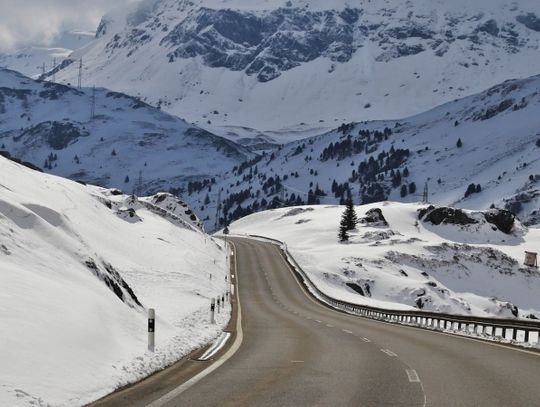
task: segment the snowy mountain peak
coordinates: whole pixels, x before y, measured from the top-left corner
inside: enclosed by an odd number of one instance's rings
[[[343,1],[332,2],[284,1],[185,1],[160,0],[146,2],[108,15],[103,19],[94,42],[72,56],[84,60],[84,83],[95,84],[132,94],[209,129],[219,126],[242,126],[263,130],[330,128],[340,122],[404,117],[419,113],[439,104],[478,92],[512,77],[527,77],[538,73],[534,68],[539,62],[540,31],[539,27],[540,5],[534,0],[479,2],[447,2],[394,0],[385,2]],[[77,65],[67,65],[58,74],[59,81],[75,83],[78,73]]]

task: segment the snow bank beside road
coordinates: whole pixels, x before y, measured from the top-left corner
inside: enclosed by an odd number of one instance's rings
[[[481,212],[462,211],[473,223],[463,225],[447,223],[436,225],[426,220],[427,216],[419,217],[419,210],[428,206],[387,202],[356,207],[359,218],[364,219],[351,234],[350,243],[340,244],[337,237],[339,221],[344,208],[339,206],[321,206],[286,208],[257,213],[234,223],[230,226],[231,233],[261,235],[287,242],[288,249],[316,285],[326,294],[349,302],[391,309],[421,309],[440,312],[486,316],[512,317],[517,315],[521,317],[540,316],[540,300],[537,294],[540,289],[540,274],[537,269],[521,266],[525,250],[536,251],[540,246],[540,229],[524,228],[517,220],[510,234],[506,234],[487,221]],[[388,224],[370,222],[365,213],[379,207]]]
[[[44,405],[73,406],[85,404],[168,365],[218,336],[228,321],[229,313],[220,313],[217,325],[209,325],[209,299],[225,292],[226,252],[221,242],[212,239],[188,221],[192,216],[181,217],[182,206],[174,206],[175,214],[164,216],[150,206],[132,199],[97,187],[85,186],[53,176],[40,174],[0,157],[0,305],[0,406]],[[146,308],[156,308],[156,353],[147,353]]]

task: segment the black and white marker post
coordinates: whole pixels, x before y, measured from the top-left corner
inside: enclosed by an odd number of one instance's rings
[[[148,350],[152,352],[154,352],[155,348],[155,310],[151,308],[148,311]]]
[[[215,300],[213,299],[211,300],[210,311],[210,320],[211,324],[215,324]]]
[[[219,315],[220,311],[220,299],[218,296],[217,301],[217,312]]]

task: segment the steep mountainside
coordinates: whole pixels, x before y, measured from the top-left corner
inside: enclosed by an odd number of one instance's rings
[[[146,0],[128,10],[117,11],[104,17],[98,29],[97,40],[71,55],[70,60],[83,59],[83,83],[94,84],[142,97],[145,101],[206,127],[244,126],[262,130],[330,128],[347,121],[400,118],[419,113],[439,104],[475,93],[508,79],[535,75],[540,61],[540,3],[535,0],[486,0],[476,1],[392,0],[367,2],[359,0],[318,1],[309,0]],[[57,81],[77,83],[78,63],[72,63],[57,74]],[[234,137],[235,131],[230,129],[222,133]]]
[[[44,406],[82,406],[130,383],[135,382],[171,364],[220,335],[227,323],[229,312],[221,312],[216,324],[210,324],[207,317],[210,300],[226,291],[227,255],[222,242],[213,240],[198,227],[198,220],[185,214],[185,203],[162,194],[140,199],[111,190],[80,184],[58,177],[34,171],[0,157],[0,310],[0,331],[2,335],[0,351],[0,405],[13,407]],[[156,352],[147,352],[147,308],[156,309]],[[209,272],[216,277],[209,281]]]
[[[34,81],[12,71],[0,69],[0,150],[6,150],[16,157],[33,163],[52,173],[98,185],[119,187],[128,192],[146,193],[179,189],[189,180],[210,183],[213,177],[252,157],[252,153],[231,141],[221,138],[126,95],[99,88],[94,90],[86,88],[80,90],[63,85],[46,82]],[[96,101],[92,118],[92,100]]]
[[[220,178],[217,187],[187,190],[186,198],[203,217],[215,215],[215,209],[206,210],[208,206],[215,208],[218,190],[222,191],[222,219],[236,219],[251,212],[283,205],[314,203],[330,204],[342,202],[349,197],[363,204],[389,199],[413,202],[422,200],[426,182],[428,200],[435,203],[474,209],[488,209],[491,205],[515,211],[526,224],[539,224],[540,217],[540,75],[524,80],[508,81],[477,95],[443,105],[425,113],[399,121],[380,121],[344,124],[336,130],[323,135],[285,145],[279,150],[246,162]]]

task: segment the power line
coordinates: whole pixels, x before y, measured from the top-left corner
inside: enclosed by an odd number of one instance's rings
[[[142,170],[140,170],[139,173],[137,184],[137,196],[142,196],[143,192],[143,183]]]
[[[80,58],[79,63],[78,80],[78,89],[81,89],[82,85],[82,75],[83,63],[82,58]]]
[[[96,97],[96,89],[94,85],[92,89],[91,104],[91,113],[90,117],[92,121],[93,120],[95,116]]]
[[[220,224],[219,221],[221,206],[221,188],[218,192],[218,195],[216,205],[216,209],[215,226],[215,230],[218,230]]]
[[[429,203],[429,195],[428,186],[428,182],[426,181],[425,183],[423,195],[423,203]]]
[[[55,58],[53,59],[52,74],[52,82],[56,82],[56,71],[57,59]]]

